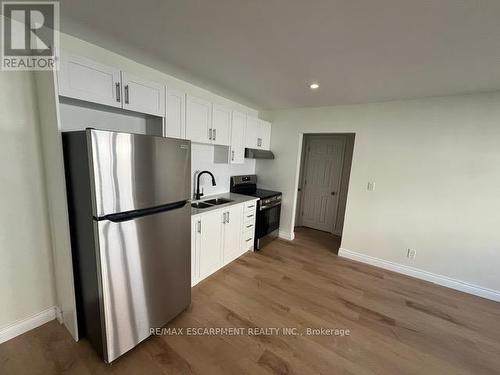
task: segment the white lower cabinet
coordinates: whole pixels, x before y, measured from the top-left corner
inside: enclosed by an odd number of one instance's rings
[[[226,218],[224,226],[223,256],[223,261],[225,265],[238,257],[243,253],[240,245],[242,230],[243,208],[243,204],[239,204],[228,207],[225,211]]]
[[[199,251],[195,251],[198,253],[199,275],[200,280],[208,276],[217,270],[222,266],[223,234],[223,212],[219,210],[205,214],[199,218],[199,226],[197,229],[199,237]]]
[[[224,265],[229,263],[237,258],[248,250],[253,250],[254,226],[254,220],[245,220],[244,214],[249,202],[232,205],[220,209],[199,214],[192,217],[192,239],[191,243],[192,271],[192,285],[196,284],[219,269]],[[253,238],[251,244],[244,246],[244,236]],[[250,205],[255,205],[255,201]]]

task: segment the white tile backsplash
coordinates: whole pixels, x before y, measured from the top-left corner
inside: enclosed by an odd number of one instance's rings
[[[216,181],[216,186],[212,186],[210,176],[204,174],[201,178],[200,187],[204,189],[204,195],[210,195],[228,192],[230,188],[230,176],[234,175],[249,174],[255,174],[255,159],[245,159],[244,164],[234,164],[214,163],[214,146],[202,144],[192,143],[192,190],[194,196],[195,182],[195,177],[198,171],[208,170],[214,174]]]

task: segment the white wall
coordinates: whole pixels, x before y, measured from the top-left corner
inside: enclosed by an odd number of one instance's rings
[[[192,192],[195,188],[195,174],[199,171],[208,170],[214,174],[216,181],[216,187],[212,186],[210,176],[207,175],[203,175],[200,180],[200,187],[204,189],[204,196],[221,193],[228,192],[230,188],[230,176],[246,174],[255,174],[255,159],[245,159],[245,164],[233,164],[215,163],[213,162],[214,146],[202,144],[192,143],[192,177],[193,175]]]
[[[62,145],[61,137],[58,127],[60,120],[60,115],[58,98],[55,94],[55,78],[52,72],[40,71],[35,73],[36,93],[38,102],[40,133],[43,152],[43,158],[48,205],[48,210],[51,233],[55,284],[56,302],[61,314],[58,318],[62,321],[77,341],[78,335],[72,261],[69,227],[67,212],[67,204],[65,180],[63,164]]]
[[[0,72],[0,168],[1,172],[0,189],[1,202],[0,229],[0,331],[7,326],[36,314],[55,305],[55,299],[51,247],[41,150],[34,80],[33,74],[29,72]]]
[[[300,155],[301,133],[339,132],[344,133],[354,132],[356,136],[342,244],[342,248],[396,263],[409,266],[494,290],[500,291],[500,274],[497,269],[500,262],[500,93],[434,98],[406,101],[309,109],[299,109],[270,112],[265,115],[273,120],[272,149],[276,157],[273,163],[264,165],[257,163],[257,173],[263,186],[284,192],[280,231],[292,233]],[[412,261],[406,258],[406,248],[417,249],[416,259]],[[367,181],[376,181],[376,191],[367,191]]]

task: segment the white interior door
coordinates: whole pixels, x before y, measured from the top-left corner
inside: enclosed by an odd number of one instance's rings
[[[186,94],[182,91],[167,87],[166,102],[166,136],[168,137],[184,139],[186,138],[185,129],[185,100]]]
[[[141,78],[122,71],[121,80],[122,78],[123,96],[123,108],[134,111],[159,116],[165,116],[165,86],[157,83],[145,80]]]
[[[191,95],[187,95],[186,100],[186,138],[193,142],[204,143],[211,143],[211,113],[212,107],[211,102]]]
[[[230,162],[234,164],[244,164],[245,135],[246,115],[237,111],[233,111],[232,118],[231,137],[230,158]]]
[[[60,70],[58,72],[59,95],[115,107],[122,107],[120,80],[120,70],[116,68],[103,65],[83,57],[66,53],[61,54]]]
[[[333,233],[335,229],[339,199],[339,193],[341,182],[345,141],[345,137],[327,136],[311,136],[307,138],[306,155],[304,166],[303,193],[301,208],[301,225]]]
[[[201,217],[201,227],[198,229],[200,237],[199,268],[199,274],[201,280],[214,272],[222,266],[222,253],[223,245],[222,241],[223,225],[223,211],[214,211],[216,212],[206,214]]]
[[[231,138],[231,110],[221,105],[213,104],[212,113],[212,138],[213,144],[229,146]]]
[[[242,254],[241,245],[242,224],[243,216],[243,204],[240,204],[231,206],[227,209],[226,218],[226,222],[224,226],[224,248],[223,252],[224,260],[224,264],[228,263],[235,259]]]

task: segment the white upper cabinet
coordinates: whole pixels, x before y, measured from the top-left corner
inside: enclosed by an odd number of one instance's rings
[[[227,107],[216,104],[213,104],[212,111],[212,143],[218,145],[230,146],[231,141],[231,110]]]
[[[107,66],[82,57],[64,53],[62,53],[58,75],[59,95],[69,97],[115,107],[122,107],[121,94],[121,87],[120,70],[113,67]]]
[[[166,136],[168,137],[186,139],[185,116],[185,108],[186,94],[179,90],[173,89],[167,86],[166,95]]]
[[[191,95],[186,95],[186,138],[193,142],[204,143],[212,143],[212,133],[211,122],[212,118],[211,114],[212,106],[211,102]]]
[[[258,143],[258,147],[265,150],[270,150],[271,132],[271,123],[268,122],[263,120],[260,120],[259,129],[259,133],[260,143]]]
[[[165,86],[160,84],[142,79],[138,77],[122,71],[121,76],[122,86],[123,108],[134,111],[159,116],[165,116]]]
[[[165,117],[165,85],[146,80],[115,68],[98,63],[84,57],[70,54],[63,52],[61,55],[60,70],[58,74],[59,95],[77,99],[120,108],[161,117]]]
[[[236,164],[240,164],[244,163],[245,136],[245,130],[247,118],[245,114],[233,110],[232,117],[231,139],[230,152],[230,162]]]
[[[245,147],[257,149],[270,150],[271,128],[271,123],[257,118],[248,116],[247,121],[245,139]]]
[[[255,149],[258,148],[258,142],[260,126],[260,120],[257,118],[248,116],[247,118],[245,134],[245,147],[247,148],[251,148]]]

